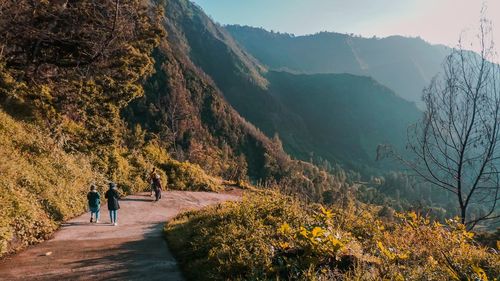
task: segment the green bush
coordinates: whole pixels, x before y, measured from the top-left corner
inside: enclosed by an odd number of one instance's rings
[[[301,205],[292,199],[283,197],[270,192],[267,196],[251,196],[243,198],[243,203],[230,202],[198,211],[184,213],[168,223],[165,228],[167,241],[175,254],[189,280],[218,280],[261,279],[272,275],[274,249],[271,242],[276,234],[276,229],[283,223],[290,220],[296,227],[307,220],[306,213]]]

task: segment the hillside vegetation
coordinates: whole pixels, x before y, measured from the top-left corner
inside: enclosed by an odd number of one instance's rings
[[[328,207],[316,204],[308,205],[294,199],[274,193],[257,195],[246,195],[241,202],[233,202],[183,214],[166,224],[165,229],[167,241],[179,260],[189,280],[496,280],[500,274],[500,260],[494,250],[476,245],[473,239],[474,234],[466,231],[464,226],[451,219],[445,226],[415,213],[387,214],[380,218],[381,208],[357,203],[347,200]]]
[[[74,216],[84,211],[86,207],[85,197],[91,182],[103,183],[104,178],[93,171],[88,158],[80,154],[69,154],[65,152],[51,139],[46,137],[46,133],[32,125],[16,121],[0,110],[0,207],[0,256],[5,253],[45,239],[57,228],[57,224]]]

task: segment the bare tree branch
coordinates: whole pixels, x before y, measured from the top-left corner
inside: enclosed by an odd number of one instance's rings
[[[493,54],[492,43],[488,40],[491,29],[487,21],[481,20],[480,30],[478,35],[481,48],[478,54],[465,50],[462,46],[462,40],[459,41],[459,47],[448,56],[443,65],[444,72],[432,80],[423,97],[426,107],[422,121],[413,127],[408,135],[408,147],[415,159],[408,160],[398,156],[401,161],[425,181],[455,194],[460,211],[461,220],[470,230],[482,221],[498,219],[500,215],[498,204],[500,189],[500,157],[497,146],[500,142],[500,70],[498,65],[490,62]],[[471,214],[472,208],[476,211],[480,211],[481,215],[473,218]]]

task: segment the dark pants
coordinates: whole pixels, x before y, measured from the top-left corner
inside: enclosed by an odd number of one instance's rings
[[[159,201],[157,200],[161,199],[161,190],[160,188],[156,188],[154,189],[156,201]]]
[[[109,210],[110,218],[111,223],[116,223],[117,221],[117,210]]]

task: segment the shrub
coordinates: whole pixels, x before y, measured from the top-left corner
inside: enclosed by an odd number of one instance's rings
[[[91,181],[100,183],[104,180],[93,171],[87,158],[78,154],[69,154],[65,152],[41,131],[37,128],[14,120],[0,110],[0,165],[0,235],[0,256],[6,253],[47,238],[57,227],[58,223],[70,218],[84,211],[86,207],[85,197]]]
[[[218,191],[221,189],[221,185],[217,181],[216,179],[206,174],[204,170],[198,165],[187,162],[180,162],[172,159],[167,162],[159,166],[164,170],[168,179],[169,186],[175,189],[183,190],[198,191]]]
[[[190,280],[394,280],[492,280],[500,275],[500,258],[494,250],[478,246],[473,239],[473,234],[465,230],[464,226],[454,221],[448,221],[448,225],[442,225],[414,213],[396,214],[394,222],[383,221],[377,215],[381,208],[351,201],[330,210],[320,205],[307,205],[277,193],[245,195],[241,202],[232,202],[198,211],[193,211],[180,215],[165,225],[166,238]]]
[[[282,223],[289,220],[294,222],[297,226],[306,219],[301,206],[294,200],[268,193],[268,196],[254,196],[246,195],[242,204],[231,202],[208,208],[199,212],[189,212],[181,215],[168,223],[165,228],[167,241],[183,267],[187,277],[191,280],[224,280],[251,279],[252,277],[267,276],[269,271],[273,266],[273,245],[269,243],[276,234],[277,227]]]

